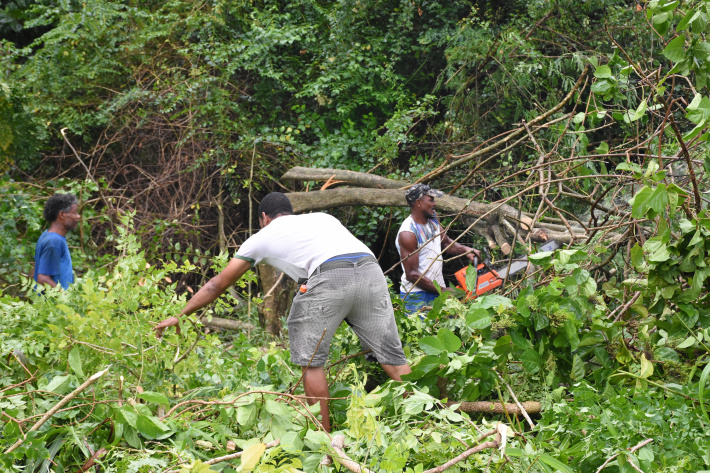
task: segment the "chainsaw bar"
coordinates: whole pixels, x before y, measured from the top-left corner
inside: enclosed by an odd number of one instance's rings
[[[514,258],[510,263],[510,264],[500,269],[495,270],[499,278],[505,279],[526,269],[529,262],[527,256],[522,256],[524,257]],[[540,251],[543,252],[554,251],[560,247],[558,243],[554,240],[551,240],[540,246]]]
[[[526,269],[529,263],[527,256],[511,259],[509,264],[500,269],[496,269],[490,268],[486,263],[473,263],[476,268],[475,291],[469,290],[466,286],[466,274],[467,268],[463,268],[455,273],[455,277],[459,283],[459,288],[465,290],[470,298],[474,298],[502,286],[504,281],[510,277]],[[540,247],[541,252],[551,252],[561,247],[556,241],[550,240]]]

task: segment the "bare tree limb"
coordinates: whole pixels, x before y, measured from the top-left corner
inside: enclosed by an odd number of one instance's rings
[[[402,189],[411,186],[411,184],[401,181],[385,178],[377,175],[366,173],[346,170],[326,168],[307,168],[298,166],[290,169],[281,177],[281,181],[326,181],[334,179],[341,183],[358,187],[368,188],[391,189]],[[329,188],[333,188],[336,184],[331,184]]]

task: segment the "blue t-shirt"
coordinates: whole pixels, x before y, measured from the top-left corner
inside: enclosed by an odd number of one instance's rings
[[[51,277],[55,283],[59,284],[63,289],[67,289],[74,281],[73,269],[71,257],[65,237],[53,232],[45,231],[38,240],[35,253],[35,264],[34,279],[37,280],[38,274],[44,274]]]

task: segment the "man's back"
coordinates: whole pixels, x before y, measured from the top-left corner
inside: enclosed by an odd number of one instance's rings
[[[267,226],[251,237],[240,247],[235,257],[247,260],[255,264],[266,263],[284,272],[295,280],[306,278],[321,264],[331,258],[345,254],[358,253],[372,254],[369,248],[352,235],[336,218],[324,213],[313,213],[300,215],[283,215],[276,218]]]

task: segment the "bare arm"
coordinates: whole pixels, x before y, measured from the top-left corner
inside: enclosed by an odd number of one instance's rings
[[[37,280],[36,280],[38,284],[42,285],[46,284],[54,288],[58,285],[57,284],[50,276],[44,274],[38,273],[37,278]]]
[[[207,282],[189,301],[178,317],[170,317],[160,322],[154,329],[156,333],[156,337],[160,338],[165,328],[178,325],[180,315],[189,315],[200,309],[205,307],[213,302],[250,269],[251,265],[248,261],[236,258],[233,258],[224,270]]]
[[[417,251],[417,240],[414,233],[404,231],[399,234],[398,239],[400,250],[400,255],[405,272],[405,276],[408,281],[414,284],[418,287],[428,292],[435,293],[439,292],[434,285],[432,281],[421,273],[419,269],[419,254]]]
[[[464,254],[472,262],[474,261],[474,257],[477,257],[480,262],[481,258],[481,254],[480,251],[466,246],[452,240],[447,234],[442,234],[442,247],[447,254],[456,255],[460,255]]]

